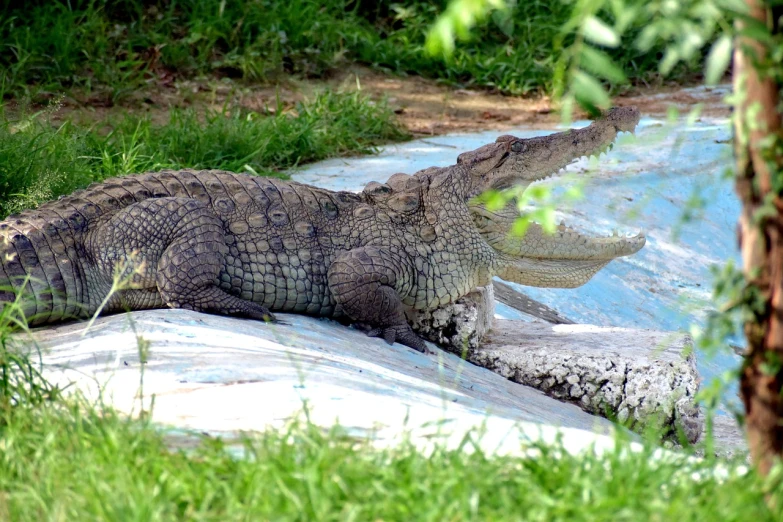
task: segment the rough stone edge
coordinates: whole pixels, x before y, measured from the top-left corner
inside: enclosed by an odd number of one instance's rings
[[[492,284],[477,288],[465,296],[450,304],[432,311],[410,311],[408,315],[409,322],[414,330],[421,336],[458,355],[462,356],[467,352],[478,348],[482,339],[493,325],[495,309],[495,302]]]
[[[536,388],[554,398],[579,405],[586,412],[605,417],[614,415],[619,421],[628,423],[636,432],[651,426],[659,427],[672,438],[676,439],[676,429],[680,427],[689,442],[696,442],[704,429],[704,420],[694,398],[700,383],[690,337],[684,334],[678,334],[685,355],[680,362],[654,359],[652,348],[648,358],[624,357],[616,352],[612,353],[612,358],[564,349],[528,349],[518,346],[483,347],[471,350],[467,357],[470,362],[491,370],[515,382]]]

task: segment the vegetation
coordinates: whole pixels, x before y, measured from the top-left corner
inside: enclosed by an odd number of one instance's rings
[[[349,436],[338,425],[327,431],[309,423],[305,413],[280,430],[245,435],[226,440],[196,433],[170,432],[154,423],[154,411],[130,417],[75,395],[64,394],[36,370],[35,351],[29,354],[10,338],[11,327],[25,328],[15,304],[0,312],[0,488],[0,518],[11,521],[48,520],[230,521],[235,520],[523,520],[527,521],[668,520],[776,521],[783,515],[783,505],[767,507],[764,495],[782,495],[780,482],[762,480],[738,462],[690,459],[686,454],[660,459],[657,444],[647,443],[640,452],[632,450],[629,441],[618,437],[616,450],[599,456],[588,453],[573,457],[559,445],[534,445],[519,456],[486,455],[477,443],[482,435],[477,431],[466,436],[458,447],[450,449],[437,445],[425,453],[406,438],[390,449],[376,448],[370,441]]]
[[[401,73],[414,73],[464,85],[482,86],[517,94],[550,89],[561,48],[554,45],[572,8],[565,2],[514,3],[508,10],[499,10],[473,40],[459,48],[445,61],[424,51],[426,33],[433,19],[446,8],[447,1],[398,3],[357,0],[315,0],[217,2],[210,0],[0,0],[0,69],[0,97],[51,108],[35,117],[0,116],[0,217],[114,175],[167,168],[214,168],[278,175],[285,168],[335,155],[368,151],[378,144],[407,138],[383,103],[375,103],[357,94],[322,94],[288,112],[279,106],[260,113],[232,106],[216,112],[196,108],[173,110],[166,125],[134,113],[92,126],[47,117],[66,93],[70,104],[111,105],[152,90],[178,89],[180,80],[270,83],[292,76],[323,77],[346,64],[361,63]],[[611,55],[630,70],[631,80],[643,81],[655,74],[655,54],[617,48]]]
[[[285,168],[335,155],[369,151],[378,144],[407,138],[385,105],[357,95],[323,93],[288,112],[279,106],[260,113],[232,106],[216,112],[196,108],[173,110],[166,125],[135,113],[93,126],[50,118],[65,93],[70,104],[111,105],[160,89],[181,92],[179,80],[271,83],[291,76],[320,77],[354,62],[402,73],[414,73],[458,84],[487,87],[514,94],[550,90],[561,50],[553,42],[561,40],[562,25],[568,20],[571,6],[564,2],[538,1],[511,5],[509,9],[496,11],[489,23],[445,61],[424,51],[425,37],[432,20],[447,7],[447,1],[394,3],[359,0],[315,0],[218,2],[211,0],[0,0],[0,83],[0,98],[38,107],[41,103],[51,108],[35,117],[0,115],[0,217],[114,175],[167,168],[215,168],[278,175]],[[630,80],[643,81],[655,75],[655,54],[617,48],[610,53],[629,70]]]
[[[0,218],[112,176],[170,168],[211,168],[285,176],[281,169],[342,154],[372,151],[378,144],[406,139],[408,135],[395,124],[392,113],[384,103],[376,103],[359,93],[343,94],[324,92],[286,112],[279,106],[272,115],[253,112],[240,108],[200,112],[195,109],[172,110],[168,123],[156,124],[149,117],[130,114],[116,121],[86,127],[69,121],[53,126],[46,112],[14,121],[7,118],[0,119]]]
[[[739,240],[744,259],[742,292],[740,301],[731,303],[743,321],[749,349],[740,372],[740,390],[746,413],[747,431],[751,455],[760,473],[774,475],[773,470],[783,459],[783,309],[778,290],[783,286],[783,276],[779,268],[783,262],[783,239],[779,233],[783,224],[783,83],[783,65],[779,59],[783,51],[783,6],[779,4],[748,1],[748,16],[739,24],[734,69],[739,95],[736,100],[734,122],[737,179],[736,186],[743,208],[739,221],[741,229]]]
[[[638,49],[658,43],[666,46],[659,68],[664,75],[677,63],[695,56],[700,46],[709,40],[714,40],[705,63],[706,83],[716,83],[726,71],[734,54],[734,91],[729,100],[733,107],[734,147],[736,159],[735,180],[742,208],[739,218],[739,240],[745,265],[740,272],[730,264],[721,271],[715,285],[715,298],[723,306],[710,317],[707,331],[697,341],[703,349],[728,350],[727,337],[735,332],[737,324],[743,324],[748,350],[736,373],[745,410],[745,422],[751,456],[761,475],[778,475],[783,451],[783,307],[778,294],[783,284],[783,239],[780,234],[783,218],[783,69],[780,58],[783,54],[783,9],[779,2],[762,0],[693,0],[676,4],[629,0],[611,3],[616,19],[613,25],[595,16],[604,2],[595,2],[574,11],[574,23],[584,37],[566,53],[570,74],[563,74],[565,104],[577,102],[590,109],[607,107],[610,100],[596,80],[619,67],[610,60],[592,71],[584,67],[584,51],[597,45],[620,46],[623,34],[621,14],[629,20],[641,17],[649,24],[641,36],[631,41]]]
[[[471,41],[457,49],[447,61],[424,52],[425,35],[435,17],[446,7],[447,1],[379,2],[364,0],[215,1],[211,0],[0,0],[0,73],[0,90],[5,97],[30,95],[40,100],[66,89],[102,93],[111,104],[138,90],[154,85],[170,85],[174,80],[208,75],[257,82],[276,81],[289,74],[319,77],[347,64],[362,63],[400,73],[412,73],[464,85],[494,88],[506,93],[521,94],[550,89],[560,51],[554,44],[573,8],[569,3],[556,1],[509,2],[510,9],[494,13],[491,24],[482,27]],[[645,81],[656,75],[658,55],[629,47],[610,50],[611,57],[623,65],[632,80]]]
[[[380,143],[406,138],[386,106],[358,94],[321,93],[292,108],[279,106],[256,112],[232,106],[219,110],[173,109],[166,124],[133,112],[112,121],[86,125],[54,118],[61,92],[83,101],[115,104],[140,91],[175,86],[182,79],[226,78],[247,83],[277,81],[289,75],[324,77],[336,69],[354,63],[518,94],[568,88],[566,71],[591,74],[586,93],[658,76],[659,47],[593,46],[584,55],[584,43],[620,21],[611,3],[579,20],[609,19],[591,33],[574,32],[573,6],[565,2],[508,2],[445,60],[424,53],[425,35],[435,17],[446,9],[446,1],[404,3],[337,0],[242,1],[186,0],[0,0],[0,96],[4,99],[51,103],[51,108],[34,115],[0,117],[0,217],[110,176],[164,168],[219,168],[280,176],[285,168],[335,155],[368,151]],[[499,458],[484,454],[467,438],[461,448],[423,454],[405,440],[393,449],[379,450],[336,429],[325,432],[301,420],[280,431],[246,436],[238,441],[240,456],[224,441],[194,434],[186,450],[171,449],[182,440],[154,425],[154,413],[134,419],[73,396],[67,398],[40,374],[35,359],[10,345],[9,331],[25,327],[12,305],[0,311],[0,519],[7,520],[586,520],[781,520],[783,504],[764,504],[765,497],[781,498],[780,482],[750,474],[717,475],[717,468],[734,466],[713,460],[665,462],[653,459],[654,444],[635,454],[621,440],[617,452],[603,456],[571,456],[558,447],[539,447],[539,456]],[[706,36],[675,73],[689,72],[712,37]],[[644,34],[642,17],[624,23],[625,34]],[[589,69],[610,61],[615,68]]]

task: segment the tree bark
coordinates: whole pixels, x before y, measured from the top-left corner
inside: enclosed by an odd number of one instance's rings
[[[746,429],[751,456],[761,474],[766,475],[783,453],[783,298],[783,202],[780,198],[783,158],[773,153],[768,136],[781,138],[780,85],[758,70],[766,58],[766,48],[752,38],[739,36],[734,55],[734,72],[735,92],[745,92],[746,96],[736,109],[734,121],[737,176],[736,189],[742,203],[739,231],[739,240],[748,288],[759,292],[748,291],[745,295],[758,299],[753,318],[744,325],[749,349],[740,378],[740,390],[746,413]],[[777,22],[762,0],[746,0],[751,16],[777,32]],[[760,221],[758,211],[765,206],[764,216]]]

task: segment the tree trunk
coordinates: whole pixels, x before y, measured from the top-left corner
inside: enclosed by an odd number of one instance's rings
[[[740,218],[739,237],[746,279],[750,290],[746,295],[756,299],[760,306],[754,306],[754,317],[744,325],[749,349],[740,378],[740,390],[746,413],[746,429],[751,456],[760,473],[766,475],[783,453],[783,298],[783,201],[780,196],[783,163],[778,145],[770,146],[769,135],[781,138],[780,85],[758,70],[766,58],[766,50],[757,40],[739,36],[734,57],[734,72],[735,92],[746,92],[746,97],[735,110],[735,153],[737,165],[736,189],[743,206]],[[779,32],[776,19],[761,0],[746,0],[751,15],[775,32]],[[761,221],[758,211],[765,206]]]

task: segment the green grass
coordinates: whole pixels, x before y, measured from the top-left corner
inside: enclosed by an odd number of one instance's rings
[[[408,135],[395,123],[393,113],[384,103],[372,101],[360,93],[341,94],[325,92],[297,105],[292,111],[275,110],[272,116],[240,109],[200,113],[193,109],[173,110],[167,124],[154,124],[148,117],[129,114],[122,119],[91,126],[81,126],[68,121],[54,126],[50,123],[45,113],[12,121],[7,118],[0,119],[0,216],[38,205],[42,202],[108,177],[168,168],[212,168],[282,176],[281,169],[338,155],[372,152],[378,144],[406,139]]]
[[[455,84],[494,88],[506,93],[519,94],[549,89],[557,56],[552,42],[571,12],[568,2],[538,0],[518,3],[509,18],[498,18],[477,32],[472,42],[460,46],[448,64],[423,53],[424,35],[447,1],[398,3],[361,0],[216,1],[212,0],[149,1],[131,0],[0,0],[0,90],[5,97],[31,96],[35,99],[75,88],[104,94],[110,104],[165,78],[191,78],[206,75],[269,83],[289,74],[319,78],[340,67],[357,62],[389,70],[437,78]],[[629,72],[632,80],[642,81],[654,75],[660,57],[654,52],[642,54],[626,45],[609,53]]]
[[[171,440],[147,421],[129,419],[109,409],[95,408],[71,401],[60,401],[34,408],[19,407],[5,416],[0,432],[0,519],[15,521],[44,520],[109,520],[113,521],[204,520],[222,521],[241,520],[406,520],[645,521],[777,521],[783,513],[779,507],[773,512],[764,505],[765,486],[753,473],[721,480],[712,475],[714,461],[691,465],[680,463],[656,463],[649,457],[653,448],[639,454],[571,457],[556,447],[542,447],[538,457],[495,457],[476,451],[438,449],[426,456],[405,440],[393,449],[376,449],[366,442],[349,437],[340,428],[324,431],[303,421],[293,423],[285,430],[243,435],[240,452],[233,451],[220,439],[198,436],[199,444],[186,450],[170,449]]]

